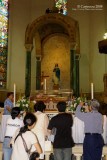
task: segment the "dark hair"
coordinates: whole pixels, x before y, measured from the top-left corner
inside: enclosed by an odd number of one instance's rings
[[[24,121],[24,125],[28,126],[32,126],[37,120],[35,115],[32,113],[27,113],[24,118],[23,123]]]
[[[34,105],[34,109],[35,111],[39,111],[43,112],[46,108],[46,106],[43,101],[39,101]]]
[[[58,101],[57,107],[59,112],[65,112],[66,108],[66,102],[62,101],[60,101],[59,103]]]
[[[37,152],[33,152],[31,155],[29,160],[34,160],[39,157],[39,153]]]
[[[15,142],[18,137],[19,136],[23,133],[24,133],[29,130],[28,127],[28,126],[32,126],[37,120],[36,116],[32,113],[27,113],[24,118],[23,123],[24,121],[24,127],[21,127],[19,133],[16,137],[14,141]]]
[[[18,107],[14,107],[13,109],[12,107],[11,114],[12,119],[15,119],[20,113],[20,108]]]
[[[28,129],[29,131],[28,126],[32,126],[37,120],[36,116],[32,113],[27,113],[24,118],[23,123],[24,121],[24,128],[23,126],[20,130],[20,133],[25,133]]]
[[[15,94],[12,92],[8,92],[7,95],[8,98],[9,96]]]

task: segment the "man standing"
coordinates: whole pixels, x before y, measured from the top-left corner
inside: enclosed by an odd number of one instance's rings
[[[101,160],[102,152],[102,150],[104,142],[101,133],[102,135],[103,129],[103,116],[98,111],[100,105],[98,101],[94,99],[90,101],[91,111],[86,113],[82,112],[81,111],[81,107],[82,107],[84,103],[82,102],[79,104],[76,110],[75,116],[76,115],[80,120],[84,121],[85,128],[84,131],[85,129],[84,133],[85,131],[85,136],[83,144],[83,160]]]
[[[13,102],[14,96],[13,92],[9,92],[8,94],[7,92],[7,98],[4,103],[4,115],[11,115],[11,110],[13,107]]]
[[[54,158],[56,160],[71,160],[72,150],[73,145],[74,147],[74,142],[72,136],[72,128],[71,128],[73,124],[73,119],[71,114],[67,113],[65,113],[66,107],[66,102],[60,101],[62,102],[58,102],[57,106],[59,113],[59,114],[55,116],[50,120],[48,128],[49,132],[51,132],[51,130],[55,128],[56,130],[56,132],[53,144]]]

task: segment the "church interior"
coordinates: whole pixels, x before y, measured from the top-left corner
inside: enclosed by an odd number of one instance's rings
[[[48,109],[52,110],[54,104],[56,108],[56,102],[61,100],[67,101],[73,94],[77,97],[85,97],[90,100],[95,98],[104,105],[104,112],[107,116],[107,0],[69,0],[0,0],[0,123],[2,118],[1,111],[3,111],[4,102],[8,92],[14,92],[15,99],[14,103],[18,100],[20,96],[30,97],[33,100],[42,100],[47,103]],[[74,136],[76,137],[79,132],[84,129],[82,124],[79,123],[74,129]],[[82,147],[76,146],[72,152],[78,155],[83,152]],[[106,121],[105,126],[104,137],[107,145],[107,135],[106,137],[107,130]],[[82,140],[76,143],[83,143],[84,134],[82,131],[80,138],[82,137]],[[103,150],[103,155],[106,155],[107,160],[107,148]],[[2,157],[1,144],[0,146],[0,156]]]
[[[43,89],[41,85],[42,83],[43,77],[46,77],[46,90],[52,90],[56,89],[65,90],[71,90],[78,96],[86,94],[90,100],[91,96],[91,83],[93,83],[94,91],[94,97],[102,101],[106,102],[107,97],[107,60],[106,51],[101,52],[103,46],[103,49],[107,47],[107,42],[103,37],[106,31],[107,27],[107,4],[106,0],[94,0],[93,2],[90,0],[75,1],[65,0],[61,0],[57,1],[53,0],[45,0],[45,3],[41,0],[31,1],[27,0],[23,0],[20,2],[17,0],[8,0],[10,1],[0,0],[1,8],[3,3],[7,3],[8,7],[7,18],[8,22],[7,29],[7,38],[6,36],[7,43],[5,44],[2,43],[3,39],[2,33],[3,29],[1,26],[0,32],[1,36],[0,47],[1,48],[0,55],[0,73],[1,77],[0,82],[0,101],[1,103],[5,100],[7,92],[15,90],[13,87],[16,83],[16,91],[17,95],[21,94],[29,96],[37,90]],[[60,71],[60,81],[58,86],[54,86],[52,81],[53,75],[53,71],[55,64],[58,64]],[[0,23],[3,24],[1,17]]]

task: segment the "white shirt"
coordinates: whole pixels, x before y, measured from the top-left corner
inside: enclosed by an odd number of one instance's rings
[[[14,137],[12,138],[13,150],[11,160],[29,160],[29,158],[28,154],[25,150],[22,138],[20,137],[22,136],[18,136],[18,137],[14,143],[14,138],[18,135],[19,131],[20,130],[17,130]],[[32,145],[38,142],[36,137],[31,131],[27,131],[21,135],[23,136],[23,137],[25,141],[28,148],[29,149],[30,149]],[[36,151],[36,148],[35,149]]]
[[[13,136],[17,129],[22,127],[23,125],[23,120],[16,117],[17,118],[13,119],[11,117],[7,119],[6,128],[5,136],[13,137]]]
[[[47,129],[49,122],[49,120],[46,114],[39,111],[38,110],[35,114],[36,118],[37,116],[37,121],[35,126],[32,130],[37,136],[39,142],[41,146],[43,152],[44,153],[40,154],[40,159],[44,159],[44,155],[45,143],[45,137],[48,133],[47,134]]]

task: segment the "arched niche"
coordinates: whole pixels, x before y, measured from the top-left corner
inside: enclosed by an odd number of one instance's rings
[[[38,18],[28,25],[26,29],[25,35],[25,39],[26,57],[26,78],[25,93],[27,97],[30,93],[31,87],[31,53],[35,42],[35,46],[36,65],[36,89],[40,89],[40,79],[38,78],[37,77],[41,77],[41,67],[44,54],[43,53],[43,47],[44,45],[51,36],[51,38],[57,35],[62,36],[65,38],[67,38],[70,46],[69,49],[70,68],[69,71],[70,79],[68,83],[70,83],[70,88],[72,88],[77,92],[78,89],[79,91],[79,67],[78,58],[80,54],[80,46],[79,27],[78,22],[72,18],[68,16],[65,16],[61,14],[55,13],[49,13],[51,14],[46,14]],[[78,84],[78,88],[77,86]]]

